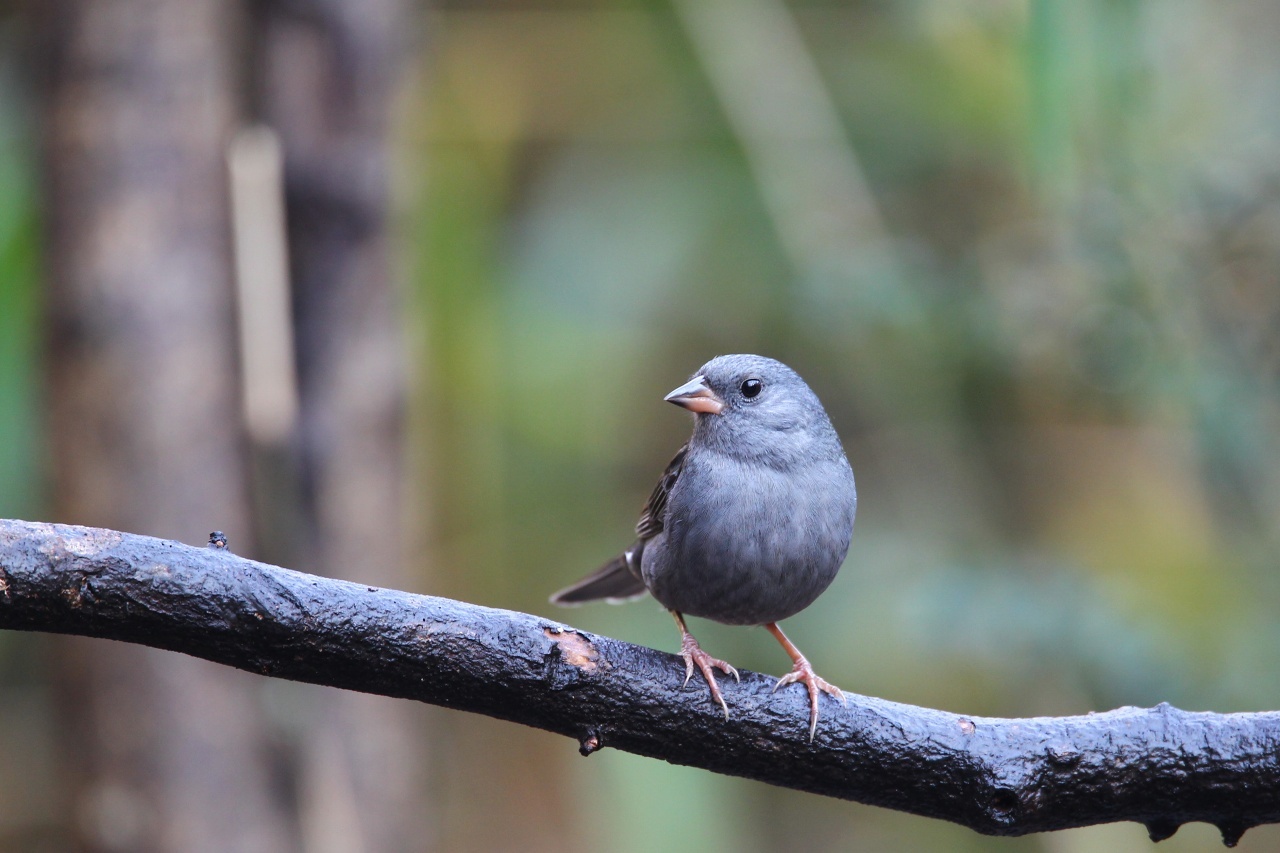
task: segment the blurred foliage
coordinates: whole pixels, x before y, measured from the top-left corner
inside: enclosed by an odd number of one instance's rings
[[[1280,312],[1280,164],[1278,10],[1260,2],[902,0],[854,3],[795,2],[789,8],[883,221],[886,239],[862,254],[797,257],[767,205],[751,141],[731,120],[679,3],[445,4],[426,20],[430,42],[409,107],[403,159],[413,202],[408,239],[423,330],[421,428],[433,507],[425,517],[440,591],[565,619],[589,629],[673,650],[676,633],[656,604],[554,611],[544,597],[625,546],[638,508],[689,424],[659,398],[713,354],[764,351],[797,366],[831,410],[859,478],[862,510],[847,567],[833,589],[788,628],[822,671],[847,688],[905,701],[992,715],[1061,714],[1160,701],[1225,711],[1280,707],[1275,668],[1280,464],[1276,321]],[[996,841],[899,815],[808,798],[606,752],[584,764],[564,748],[547,754],[576,785],[551,802],[580,821],[576,847],[763,850],[801,841],[811,849],[1148,849],[1141,827],[1108,827],[1035,839]],[[696,624],[703,645],[742,665],[780,674],[786,661],[763,633]],[[451,814],[445,837],[467,846],[475,801]],[[489,722],[455,720],[470,750],[492,736]],[[1195,828],[1166,843],[1173,850],[1201,849],[1212,835]],[[1263,850],[1277,838],[1266,829],[1243,842]]]
[[[787,629],[825,676],[855,692],[984,715],[1066,714],[1160,701],[1222,711],[1280,708],[1276,661],[1280,599],[1280,334],[1280,7],[1262,0],[877,0],[794,3],[787,7],[843,139],[824,152],[864,179],[883,235],[844,234],[825,255],[798,252],[764,195],[758,144],[735,125],[679,2],[516,3],[439,3],[421,20],[425,41],[399,120],[403,246],[419,365],[414,431],[424,498],[417,512],[429,591],[546,616],[672,651],[677,634],[657,604],[554,610],[545,597],[622,548],[653,481],[688,433],[688,419],[660,397],[717,352],[762,351],[796,366],[828,405],[859,479],[861,512],[848,562],[836,585]],[[441,846],[451,849],[818,850],[1144,850],[1151,845],[1139,825],[1108,826],[1026,839],[990,840],[942,823],[806,796],[606,751],[583,762],[563,739],[441,711]],[[0,511],[40,515],[34,150],[23,88],[0,62]],[[764,632],[694,622],[707,650],[746,667],[780,675],[786,658]],[[1216,831],[1196,825],[1160,846],[1175,852],[1217,847]],[[5,686],[4,719],[29,720],[37,707]],[[1274,849],[1280,834],[1269,827],[1249,832],[1239,849]]]
[[[39,361],[40,325],[38,241],[34,131],[30,116],[30,99],[17,60],[22,30],[0,10],[0,518],[41,518],[45,495],[39,404]],[[43,644],[31,635],[0,632],[0,787],[13,794],[0,799],[0,850],[45,850],[51,827],[55,824],[58,801],[54,762],[54,737],[50,720]]]
[[[38,253],[35,198],[36,182],[30,125],[25,114],[26,102],[19,87],[18,70],[9,58],[13,52],[3,49],[11,34],[0,26],[0,516],[19,517],[37,514],[41,503],[39,452],[36,403],[39,326],[37,263]]]

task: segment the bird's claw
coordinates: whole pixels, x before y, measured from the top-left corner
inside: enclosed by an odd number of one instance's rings
[[[685,633],[683,637],[681,654],[686,664],[686,677],[683,686],[687,686],[692,677],[695,665],[706,680],[713,700],[719,704],[727,720],[729,716],[728,708],[714,675],[714,669],[719,669],[722,673],[733,676],[736,681],[740,681],[738,671],[731,665],[724,661],[712,657],[702,650],[692,635]]]
[[[819,692],[825,692],[840,700],[842,704],[847,705],[846,697],[840,689],[816,675],[812,667],[802,655],[795,663],[793,670],[779,679],[772,690],[776,692],[779,687],[796,682],[803,683],[808,691],[810,702],[810,718],[809,741],[813,741],[819,714]]]

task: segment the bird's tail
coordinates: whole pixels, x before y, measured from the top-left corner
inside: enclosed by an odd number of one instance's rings
[[[627,552],[613,559],[588,576],[551,596],[552,603],[564,606],[573,606],[602,599],[610,603],[620,603],[642,596],[647,591],[642,580],[633,572],[629,560],[634,552]]]

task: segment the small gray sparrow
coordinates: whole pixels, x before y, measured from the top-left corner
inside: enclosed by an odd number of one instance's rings
[[[595,600],[624,601],[649,593],[672,613],[681,632],[687,684],[697,666],[727,718],[729,712],[713,670],[739,677],[734,667],[705,653],[685,626],[684,614],[734,625],[764,625],[782,645],[795,664],[774,688],[798,681],[806,686],[810,700],[810,740],[817,729],[820,690],[845,701],[842,691],[822,679],[776,624],[808,607],[833,581],[848,551],[857,506],[854,477],[838,436],[817,396],[792,369],[775,360],[755,355],[725,355],[709,361],[691,379],[664,398],[695,413],[693,436],[673,459],[646,504],[636,528],[637,541],[621,555],[550,599],[555,604],[575,605]]]

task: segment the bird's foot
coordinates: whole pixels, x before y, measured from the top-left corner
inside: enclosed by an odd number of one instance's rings
[[[686,677],[683,687],[687,685],[693,674],[695,665],[706,680],[712,697],[721,707],[727,720],[729,716],[727,705],[718,686],[713,669],[719,669],[722,673],[733,676],[736,681],[740,681],[739,674],[733,666],[724,661],[712,657],[702,650],[694,637],[686,631],[682,631],[682,647],[681,654],[686,664]]]
[[[819,692],[825,692],[840,700],[842,704],[847,704],[845,696],[841,690],[818,676],[805,657],[798,655],[792,671],[778,680],[774,687],[775,693],[778,688],[788,684],[799,682],[807,686],[810,702],[810,720],[809,741],[813,741],[819,714]]]

